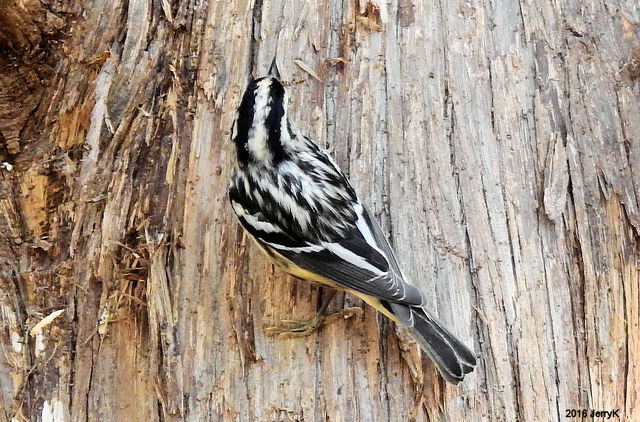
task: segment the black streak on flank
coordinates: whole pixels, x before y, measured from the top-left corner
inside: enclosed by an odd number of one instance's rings
[[[284,114],[284,110],[285,90],[281,83],[275,79],[272,79],[272,83],[270,87],[270,97],[271,107],[265,123],[268,131],[268,147],[272,155],[273,160],[273,164],[277,165],[287,157],[281,141],[281,125]]]
[[[255,95],[257,87],[256,81],[252,81],[247,88],[244,94],[240,105],[238,109],[237,126],[237,132],[236,136],[233,140],[236,145],[237,157],[238,162],[241,166],[247,164],[249,160],[248,141],[248,137],[249,131],[253,124],[253,120],[255,104]]]
[[[268,232],[257,228],[248,223],[244,217],[238,216],[239,220],[244,228],[258,240],[262,243],[268,243],[278,245],[280,245],[291,248],[300,248],[310,246],[304,240],[290,236],[288,234],[281,232]]]

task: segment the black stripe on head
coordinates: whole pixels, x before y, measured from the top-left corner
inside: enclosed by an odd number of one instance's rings
[[[270,112],[266,119],[265,124],[268,131],[268,138],[267,143],[273,159],[273,164],[277,164],[286,158],[286,154],[281,139],[281,129],[287,130],[286,127],[282,127],[282,119],[285,113],[285,90],[282,84],[276,78],[271,78],[270,93]]]
[[[239,164],[245,164],[249,161],[248,140],[249,131],[252,127],[255,110],[255,98],[258,85],[256,84],[261,80],[259,79],[251,82],[245,91],[240,105],[238,109],[238,116],[236,121],[237,127],[237,131],[236,136],[233,140],[236,146],[237,157]]]

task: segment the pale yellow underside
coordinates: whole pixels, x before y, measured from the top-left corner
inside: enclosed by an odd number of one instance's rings
[[[383,306],[378,298],[351,289],[347,289],[320,275],[300,267],[296,264],[273,249],[267,249],[251,235],[247,233],[254,241],[268,258],[272,262],[290,274],[302,279],[338,290],[342,291],[346,291],[355,296],[361,299],[394,322],[398,322],[397,318],[392,314]]]

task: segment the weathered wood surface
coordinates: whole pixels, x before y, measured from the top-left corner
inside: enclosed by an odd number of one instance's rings
[[[620,420],[640,420],[640,252],[639,248],[640,144],[640,7],[635,0],[389,2],[283,1],[110,1],[0,0],[0,287],[0,416],[1,420],[380,421],[532,421],[565,420],[565,409],[620,410]],[[321,289],[292,279],[266,263],[232,218],[225,194],[232,150],[227,140],[235,108],[249,75],[263,75],[273,58],[290,86],[293,114],[299,127],[331,150],[388,232],[407,274],[432,297],[432,309],[483,356],[475,373],[457,387],[444,384],[429,361],[421,362],[414,345],[368,307],[362,317],[335,323],[306,339],[280,340],[263,335],[262,328],[290,316],[311,317],[319,305]],[[29,330],[57,309],[64,312],[31,337]],[[357,299],[341,296],[331,307],[362,305]]]

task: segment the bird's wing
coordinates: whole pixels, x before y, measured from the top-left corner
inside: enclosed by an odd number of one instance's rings
[[[313,241],[302,239],[291,234],[277,223],[269,221],[262,212],[249,213],[239,203],[232,200],[232,206],[242,225],[259,242],[266,247],[273,250],[298,266],[332,281],[348,290],[353,290],[391,302],[418,307],[424,302],[418,289],[404,281],[396,260],[387,242],[379,228],[359,202],[353,204],[357,218],[349,231],[342,238],[331,241]]]

